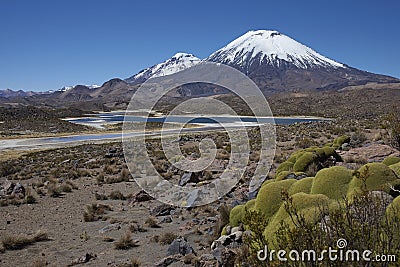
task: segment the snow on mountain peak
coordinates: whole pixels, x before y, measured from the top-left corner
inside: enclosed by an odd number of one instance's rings
[[[312,49],[296,41],[285,35],[273,30],[254,30],[246,33],[209,56],[207,60],[228,64],[233,64],[245,67],[253,61],[258,60],[260,64],[263,62],[279,67],[283,60],[294,65],[299,68],[306,69],[310,67],[323,67],[346,68],[343,64],[337,62],[321,55]]]
[[[125,81],[132,82],[138,82],[136,81],[142,82],[152,77],[159,77],[173,74],[186,69],[195,65],[202,61],[198,58],[191,54],[179,52],[174,55],[174,56],[163,62],[155,65],[142,71],[128,79]]]

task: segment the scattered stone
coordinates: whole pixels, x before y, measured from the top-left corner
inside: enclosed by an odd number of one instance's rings
[[[349,149],[348,151],[340,151],[339,153],[342,158],[353,158],[364,159],[368,162],[382,162],[386,157],[391,156],[400,156],[400,151],[391,147],[390,146],[376,143],[371,143],[373,144],[366,144],[365,146],[356,148]]]
[[[110,231],[117,230],[121,229],[121,225],[118,223],[114,223],[116,224],[111,224],[104,227],[98,231],[101,234],[103,234]]]
[[[234,199],[231,203],[232,208],[233,207],[243,204],[243,201],[235,199],[235,201]]]
[[[65,160],[58,164],[61,165],[62,165],[70,162],[71,160],[72,159],[69,159]]]
[[[348,150],[349,147],[349,143],[343,143],[341,146],[341,150]]]
[[[229,234],[229,237],[232,241],[232,238],[235,242],[239,243],[243,242],[242,241],[243,232],[241,231],[235,231],[237,232],[233,232],[230,236]]]
[[[213,250],[217,249],[218,247],[225,246],[229,245],[232,241],[229,236],[225,235],[223,235],[220,237],[212,243],[211,248]]]
[[[98,256],[95,254],[91,253],[87,253],[83,256],[75,259],[67,266],[73,266],[86,263],[93,259],[94,259]]]
[[[196,203],[202,200],[201,195],[204,193],[200,190],[202,189],[193,189],[189,194],[187,200],[187,207],[194,207]]]
[[[134,195],[129,199],[129,204],[131,205],[135,203],[143,202],[148,201],[153,199],[152,197],[143,190],[140,191]]]
[[[171,255],[162,259],[153,265],[156,267],[166,267],[173,263],[181,260],[182,256],[180,255]]]
[[[169,205],[165,204],[161,204],[153,209],[150,213],[153,216],[164,216],[171,215],[171,211],[175,210],[175,208]]]
[[[0,191],[2,195],[8,195],[12,194],[13,191],[15,186],[15,183],[12,182],[7,179],[4,182],[0,183]]]
[[[90,159],[83,164],[85,165],[96,162],[98,160],[94,159]]]
[[[116,148],[109,148],[107,152],[104,157],[107,158],[120,157],[122,156],[123,158],[123,153]]]
[[[171,216],[167,216],[163,218],[160,222],[161,223],[171,223],[172,221],[172,220]]]
[[[239,227],[234,227],[231,229],[231,233],[234,233],[239,231],[243,231],[243,227],[241,226],[237,226]]]
[[[212,223],[216,223],[217,222],[217,218],[215,217],[207,217],[207,221]]]
[[[231,232],[232,228],[230,225],[227,225],[225,229],[226,230],[226,234],[228,235],[231,234],[232,230]]]
[[[21,196],[19,197],[24,197],[25,195],[25,190],[24,186],[20,183],[18,182],[13,189],[12,194],[17,195]]]
[[[192,253],[195,254],[194,250],[188,242],[182,237],[178,237],[172,242],[168,248],[167,252],[167,256],[179,254],[184,256],[185,255]]]
[[[192,172],[188,172],[190,173],[184,173],[180,179],[179,182],[179,186],[183,186],[189,183],[198,183],[199,181],[199,180],[196,174]]]
[[[116,153],[117,152],[117,148],[110,148],[108,151],[108,153]]]

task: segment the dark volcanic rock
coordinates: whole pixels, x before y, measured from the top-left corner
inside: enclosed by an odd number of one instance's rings
[[[150,213],[153,216],[162,216],[171,215],[171,211],[175,210],[175,208],[169,205],[165,204],[161,204],[153,209]]]
[[[168,248],[167,253],[168,256],[177,254],[184,255],[191,254],[191,253],[195,254],[194,250],[186,240],[182,237],[179,237],[175,239]]]

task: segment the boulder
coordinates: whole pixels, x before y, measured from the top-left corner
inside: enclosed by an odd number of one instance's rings
[[[153,209],[150,213],[153,216],[164,216],[171,215],[171,212],[176,209],[175,208],[169,205],[165,204],[161,204]]]
[[[197,175],[192,172],[188,172],[190,173],[184,173],[180,179],[179,182],[179,186],[183,186],[189,183],[198,183],[199,181]]]
[[[185,256],[183,255],[191,254],[191,253],[195,254],[194,250],[188,242],[182,237],[178,237],[172,242],[168,248],[167,252],[167,256],[175,255],[179,254]]]

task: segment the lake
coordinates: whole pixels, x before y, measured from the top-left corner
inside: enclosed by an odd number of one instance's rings
[[[231,116],[221,116],[201,117],[192,115],[184,116],[168,116],[168,119],[165,116],[151,117],[130,115],[126,116],[121,112],[113,112],[109,113],[103,113],[91,115],[87,117],[64,119],[72,123],[87,125],[99,128],[106,124],[122,123],[125,119],[130,122],[149,122],[164,123],[167,119],[168,123],[179,124],[189,123],[198,127],[179,129],[167,129],[162,132],[168,134],[168,133],[206,131],[233,127],[254,126],[261,124],[270,123],[274,122],[278,125],[285,125],[297,123],[308,122],[325,121],[330,119],[311,117],[279,117],[275,118],[267,117],[258,117],[258,118],[246,116],[237,117]],[[87,134],[52,137],[13,139],[0,140],[0,149],[35,149],[41,147],[51,148],[60,147],[67,144],[72,145],[90,142],[95,143],[103,142],[120,139],[122,138],[122,133],[109,133]],[[149,135],[160,135],[160,130],[155,130],[144,133],[142,132],[133,132],[125,133],[125,137],[131,137]]]

